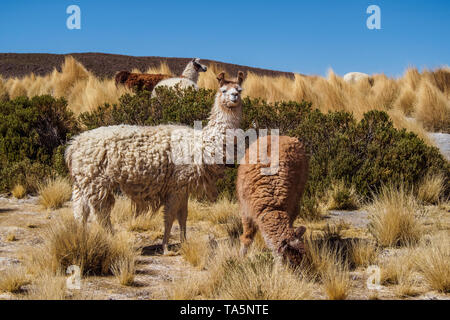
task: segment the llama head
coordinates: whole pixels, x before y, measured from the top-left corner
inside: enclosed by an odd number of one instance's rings
[[[115,82],[117,86],[119,83],[124,84],[128,78],[130,74],[130,72],[126,71],[121,71],[117,73],[115,77]]]
[[[193,64],[194,68],[197,72],[206,72],[208,68],[207,67],[207,66],[200,64],[200,60],[199,58],[195,58],[190,62]]]
[[[244,73],[241,71],[239,71],[237,77],[234,79],[229,80],[225,79],[225,72],[220,73],[217,77],[219,84],[219,93],[218,91],[220,105],[229,110],[223,110],[228,111],[241,105],[241,95],[242,89],[241,85],[244,80]]]
[[[278,250],[281,255],[285,261],[288,261],[291,265],[295,266],[299,266],[301,263],[305,254],[305,248],[304,243],[302,237],[306,230],[306,227],[301,226],[295,230],[293,235],[289,238],[283,240]]]

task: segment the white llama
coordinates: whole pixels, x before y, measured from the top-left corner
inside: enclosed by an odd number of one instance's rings
[[[190,154],[197,158],[199,153],[207,160],[221,157],[226,143],[226,130],[239,128],[242,110],[241,93],[244,74],[240,71],[236,79],[226,80],[223,72],[218,77],[220,89],[216,95],[207,126],[200,130],[178,125],[140,126],[126,125],[103,127],[82,133],[73,139],[67,149],[65,156],[73,182],[74,217],[86,223],[90,213],[111,231],[110,212],[114,204],[114,191],[120,188],[122,192],[131,198],[138,214],[150,208],[156,210],[163,205],[165,229],[162,248],[166,252],[172,224],[176,218],[180,225],[181,241],[185,241],[188,198],[189,193],[201,188],[209,195],[215,191],[215,182],[222,172],[225,165],[220,162],[202,161],[186,161],[186,150],[190,150]]]
[[[171,88],[173,88],[177,86],[181,89],[185,89],[189,87],[195,87],[193,88],[198,89],[197,83],[200,72],[207,72],[207,66],[200,64],[200,58],[193,58],[188,64],[180,77],[171,78],[160,81],[155,87],[153,91],[153,97],[156,93],[156,89],[159,87],[164,86]]]
[[[354,83],[358,82],[362,80],[366,80],[367,79],[372,86],[373,84],[373,78],[369,75],[364,73],[358,72],[351,72],[344,75],[343,80],[348,83]]]

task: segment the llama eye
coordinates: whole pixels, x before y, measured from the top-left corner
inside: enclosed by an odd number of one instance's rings
[[[222,94],[223,93],[227,92],[227,89],[221,89]]]
[[[237,90],[239,93],[243,91],[244,90],[240,87],[238,88],[237,89]]]

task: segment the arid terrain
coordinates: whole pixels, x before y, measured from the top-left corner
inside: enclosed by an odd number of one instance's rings
[[[398,79],[383,74],[371,75],[372,81],[346,82],[331,70],[326,77],[279,72],[202,60],[209,68],[198,79],[199,90],[175,95],[167,93],[156,99],[114,83],[114,74],[121,70],[154,74],[180,75],[189,58],[134,57],[94,53],[63,55],[1,53],[0,58],[0,147],[5,151],[0,157],[0,299],[446,299],[450,299],[450,205],[449,201],[450,73],[448,67],[420,71],[412,66]],[[309,188],[294,226],[306,225],[305,244],[307,251],[303,265],[294,269],[282,264],[272,254],[259,234],[247,257],[239,256],[239,237],[242,232],[239,205],[233,196],[234,185],[232,172],[222,183],[222,195],[213,203],[189,199],[188,242],[180,244],[178,224],[173,227],[170,242],[170,254],[163,256],[161,247],[164,225],[161,212],[150,212],[136,216],[129,200],[117,194],[112,216],[114,234],[108,233],[93,220],[86,229],[74,221],[71,198],[72,189],[63,155],[67,141],[75,135],[90,128],[114,124],[180,123],[191,126],[194,120],[205,120],[209,111],[206,107],[218,88],[217,75],[222,71],[234,76],[238,70],[244,71],[243,93],[250,115],[247,125],[267,124],[285,127],[284,134],[306,139],[312,147],[311,172]],[[81,288],[68,288],[66,270],[71,264],[81,268]],[[370,266],[379,279],[379,289],[367,289]],[[158,99],[168,103],[161,106]],[[204,117],[192,119],[191,115]]]
[[[226,224],[214,223],[213,213],[234,216],[237,206],[226,201],[207,208],[201,208],[199,203],[190,201],[190,217],[188,221],[188,237],[195,240],[191,244],[194,249],[200,249],[198,253],[188,253],[180,249],[178,238],[178,225],[173,228],[171,239],[171,248],[173,255],[166,256],[162,255],[160,244],[163,227],[161,217],[157,215],[146,222],[141,221],[132,225],[123,224],[115,225],[117,229],[124,229],[135,243],[139,244],[141,251],[137,257],[136,274],[132,283],[125,286],[120,284],[118,278],[113,276],[84,276],[81,281],[81,290],[64,290],[65,275],[55,279],[40,281],[34,279],[24,280],[20,290],[14,293],[4,292],[0,295],[1,299],[55,298],[90,299],[185,299],[214,298],[195,293],[202,284],[193,279],[209,279],[211,271],[205,263],[206,248],[213,242],[220,247],[212,249],[211,256],[223,254],[221,251],[228,241],[226,235]],[[390,248],[380,249],[361,258],[363,264],[349,270],[340,286],[344,286],[345,299],[450,299],[450,295],[432,289],[422,274],[418,271],[414,261],[421,252],[421,246],[407,248]],[[70,201],[60,210],[45,210],[38,204],[38,198],[30,197],[20,200],[2,197],[0,201],[0,271],[11,269],[18,270],[26,265],[24,255],[42,243],[42,232],[61,215],[67,214],[71,206]],[[368,216],[366,210],[352,211],[338,211],[332,210],[321,221],[311,222],[297,221],[297,224],[306,224],[309,233],[322,236],[327,225],[338,226],[341,239],[360,239],[368,242],[372,237],[367,231]],[[450,209],[448,205],[424,208],[425,216],[421,218],[426,227],[433,230],[433,238],[439,235],[448,240],[450,232]],[[368,290],[366,283],[368,278],[366,258],[373,264],[381,266],[383,286],[378,290]],[[305,295],[299,297],[311,299],[327,299],[327,286],[319,281],[310,281],[304,285]],[[278,292],[279,288],[273,288],[275,298],[295,299],[295,294],[287,292],[283,293]],[[253,255],[266,250],[260,238]],[[115,211],[124,210],[124,200],[116,206]],[[267,279],[259,281],[278,281],[275,279]],[[240,288],[230,288],[232,293]],[[395,270],[404,266],[405,270]]]

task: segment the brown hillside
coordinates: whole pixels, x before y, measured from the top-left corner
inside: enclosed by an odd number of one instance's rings
[[[155,67],[159,66],[161,62],[165,62],[175,74],[181,74],[183,70],[190,58],[143,57],[138,57],[112,54],[96,53],[76,53],[63,55],[61,54],[52,54],[28,53],[24,54],[10,53],[0,53],[0,75],[6,78],[13,77],[22,77],[31,73],[38,75],[44,75],[50,73],[55,67],[60,71],[66,55],[71,55],[97,76],[102,78],[107,77],[112,77],[117,71],[126,70],[130,71],[135,68],[145,71],[150,67]],[[202,59],[202,62],[209,64],[216,64],[230,74],[237,74],[238,69],[246,72],[250,71],[258,75],[279,76],[284,75],[293,78],[293,73],[275,71],[231,64],[210,60]]]

